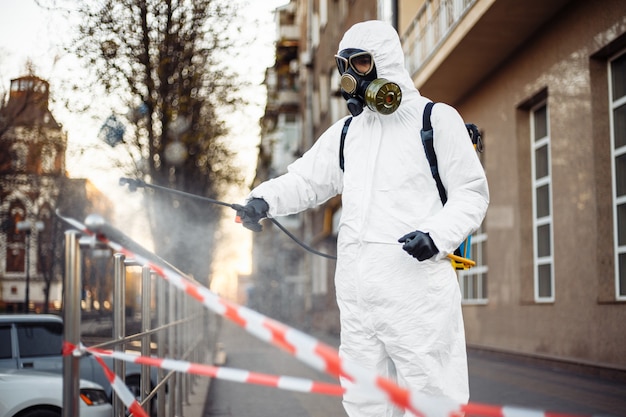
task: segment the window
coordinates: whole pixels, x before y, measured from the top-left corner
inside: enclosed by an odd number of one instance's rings
[[[614,251],[615,255],[615,291],[617,300],[626,300],[626,51],[622,51],[620,55],[609,61],[609,90],[611,137],[613,186]]]
[[[43,149],[41,155],[41,166],[44,173],[53,173],[55,168],[56,150],[53,146],[47,145]]]
[[[554,281],[552,199],[551,165],[548,106],[545,102],[531,110],[531,151],[533,203],[533,247],[534,269],[534,298],[536,302],[554,302]]]
[[[341,94],[340,87],[340,76],[335,66],[330,68],[330,93],[329,91],[330,99],[329,97],[330,105],[330,120],[337,120],[342,117],[348,114],[346,103]]]
[[[330,78],[327,74],[321,73],[319,77],[320,101],[320,108],[322,113],[325,114],[328,112],[330,105]]]
[[[11,334],[11,326],[2,326],[0,329],[0,359],[8,359],[12,358]]]
[[[16,171],[23,171],[26,169],[28,152],[28,148],[24,144],[18,143],[14,144],[11,150],[11,157],[12,169]]]
[[[385,21],[393,26],[397,29],[397,20],[396,5],[393,4],[396,3],[392,0],[378,0],[377,7],[378,19]]]
[[[488,300],[487,283],[487,278],[488,268],[486,244],[487,244],[486,219],[471,237],[470,242],[470,258],[476,262],[476,265],[468,270],[463,270],[459,271],[458,275],[462,298],[462,303],[466,305],[473,304],[486,304]],[[483,164],[484,153],[478,153],[479,158]]]
[[[312,289],[312,293],[315,295],[322,295],[328,293],[328,260],[318,256],[313,258]]]
[[[471,259],[475,261],[477,265],[467,270],[459,271],[459,283],[461,291],[463,304],[486,304],[488,299],[487,286],[487,272],[488,272],[486,247],[487,235],[485,231],[485,222],[471,237]]]
[[[5,267],[5,272],[11,273],[16,272],[25,272],[25,234],[18,231],[17,228],[17,224],[21,221],[25,220],[26,214],[26,210],[24,204],[20,201],[14,201],[10,203],[8,212],[9,216],[9,225],[6,235],[6,250],[5,254],[6,258]]]
[[[63,327],[61,323],[39,323],[35,324],[17,324],[18,341],[20,350],[20,357],[23,358],[43,356],[54,356],[62,354]]]
[[[319,3],[320,24],[320,28],[325,28],[327,24],[328,20],[328,7],[327,0],[320,0]]]

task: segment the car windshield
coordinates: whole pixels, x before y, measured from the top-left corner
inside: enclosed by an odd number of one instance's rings
[[[62,349],[63,327],[61,323],[25,323],[17,325],[17,331],[20,350],[20,357],[24,358],[29,357],[60,355],[62,354]]]

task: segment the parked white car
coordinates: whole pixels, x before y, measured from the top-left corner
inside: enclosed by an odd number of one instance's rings
[[[63,402],[63,377],[58,374],[22,369],[0,369],[0,417],[61,417]],[[112,407],[103,388],[97,384],[84,380],[80,380],[80,417],[112,417]]]
[[[63,367],[62,345],[63,341],[63,320],[59,316],[47,314],[0,314],[0,368],[9,369],[30,369],[51,372],[62,373]],[[80,377],[100,385],[104,388],[110,401],[113,391],[102,367],[91,355],[80,358]],[[138,397],[140,392],[141,365],[126,362],[126,373],[125,382],[129,389]],[[151,368],[151,382],[152,386],[156,385],[156,368]],[[102,358],[112,370],[113,368],[113,359],[109,358]]]

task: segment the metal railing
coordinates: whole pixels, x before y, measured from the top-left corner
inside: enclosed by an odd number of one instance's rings
[[[88,347],[124,351],[131,346],[139,346],[140,356],[147,357],[154,354],[159,358],[177,359],[200,363],[206,362],[215,342],[218,320],[199,303],[189,301],[187,296],[165,280],[158,276],[146,265],[140,265],[133,259],[129,259],[122,253],[113,253],[114,264],[113,317],[112,340]],[[142,364],[139,373],[140,377],[139,392],[133,392],[137,400],[149,416],[170,417],[183,415],[183,406],[189,403],[189,393],[193,391],[193,386],[199,376],[175,371],[168,372]],[[101,251],[103,243],[79,230],[68,230],[65,237],[64,320],[64,341],[74,346],[79,346],[81,342],[81,285],[82,281],[81,258],[87,251],[96,249]],[[125,304],[127,270],[131,267],[141,267],[141,327],[139,332],[129,335],[126,330],[127,310]],[[79,417],[79,356],[66,355],[64,361],[63,417]],[[124,242],[126,247],[137,245],[120,232],[105,223],[98,217],[95,225],[101,233],[99,237],[112,235],[116,240]],[[127,415],[126,407],[113,390],[113,417],[122,417]],[[127,363],[115,358],[113,370],[123,382]],[[149,253],[150,257],[164,263],[156,255]]]
[[[427,0],[423,5],[401,38],[407,69],[412,77],[429,60],[470,9],[479,0]]]

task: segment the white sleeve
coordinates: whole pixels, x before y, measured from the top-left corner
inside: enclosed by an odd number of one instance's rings
[[[343,120],[340,120],[323,133],[309,150],[301,157],[288,166],[288,172],[276,178],[268,180],[252,190],[247,199],[262,198],[269,204],[268,216],[272,217],[293,214],[321,204],[343,191],[343,173],[339,166],[339,149],[341,130],[343,126]]]

